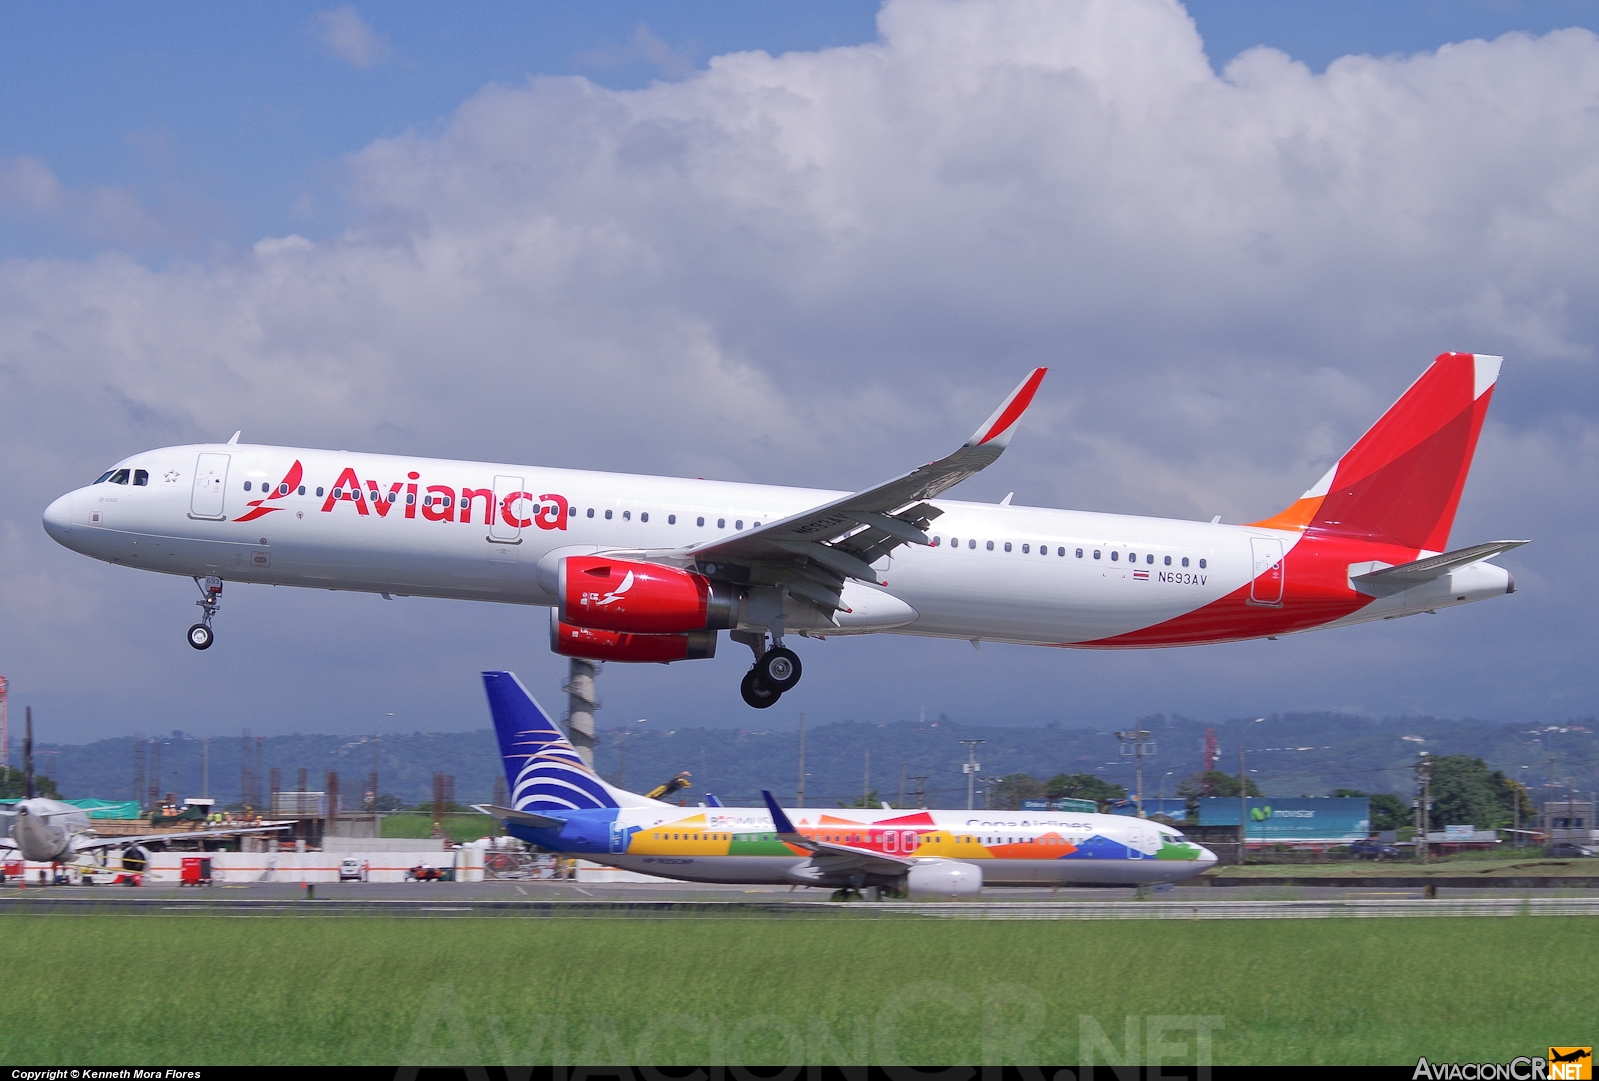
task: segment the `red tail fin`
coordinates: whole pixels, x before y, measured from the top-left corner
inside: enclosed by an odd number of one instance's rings
[[[1488,355],[1448,353],[1440,355],[1430,367],[1312,489],[1281,513],[1254,526],[1328,533],[1431,551],[1444,551],[1503,358]]]

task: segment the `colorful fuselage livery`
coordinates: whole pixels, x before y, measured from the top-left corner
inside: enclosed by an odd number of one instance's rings
[[[928,810],[780,809],[770,798],[763,809],[716,806],[684,807],[642,797],[608,785],[588,768],[553,721],[510,672],[485,672],[483,677],[504,762],[511,806],[481,808],[503,819],[511,834],[547,850],[647,874],[699,882],[802,885],[838,889],[882,888],[909,897],[968,897],[982,886],[1135,885],[1179,882],[1213,866],[1216,856],[1165,824],[1139,818],[1091,813]]]
[[[1499,357],[1445,353],[1317,484],[1285,511],[1263,521],[1236,525],[954,501],[937,495],[998,458],[1044,374],[1036,370],[958,452],[873,489],[850,493],[760,485],[236,444],[174,447],[137,454],[47,508],[44,527],[62,545],[102,561],[201,579],[206,622],[191,629],[191,644],[205,648],[222,580],[549,606],[552,647],[563,654],[609,660],[662,662],[711,656],[722,629],[753,650],[757,660],[742,689],[751,705],[768,706],[799,680],[799,658],[783,646],[785,634],[817,638],[877,632],[1081,648],[1148,648],[1244,640],[1429,612],[1514,591],[1511,575],[1486,559],[1522,542],[1501,541],[1448,552],[1449,534],[1499,369]]]

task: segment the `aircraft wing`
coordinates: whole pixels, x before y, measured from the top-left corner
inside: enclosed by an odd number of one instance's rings
[[[73,848],[74,852],[86,852],[104,848],[176,840],[186,840],[200,838],[233,837],[251,834],[277,832],[292,828],[292,824],[193,831],[169,831],[151,834],[126,836],[92,837],[80,835],[74,839]]]
[[[915,862],[910,859],[808,838],[799,833],[768,791],[763,790],[762,795],[772,816],[778,838],[788,844],[808,850],[812,853],[811,863],[827,875],[856,870],[895,875],[904,873]]]
[[[879,584],[879,576],[870,566],[904,543],[930,544],[926,529],[942,512],[926,502],[993,463],[1006,448],[1048,369],[1035,368],[964,445],[945,457],[876,486],[735,535],[684,549],[683,553],[702,566],[731,564],[749,569],[751,583],[784,585],[792,594],[829,614],[843,607],[838,597],[845,580],[852,578]]]

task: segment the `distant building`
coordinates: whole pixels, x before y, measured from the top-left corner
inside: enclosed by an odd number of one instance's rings
[[[1550,843],[1563,841],[1582,844],[1589,844],[1594,838],[1593,801],[1562,800],[1545,802],[1542,818],[1542,825]]]

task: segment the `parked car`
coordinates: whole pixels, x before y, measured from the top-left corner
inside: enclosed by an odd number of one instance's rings
[[[354,858],[346,858],[341,860],[339,872],[339,881],[367,881],[369,868],[367,861]]]
[[[1348,847],[1350,853],[1358,858],[1380,860],[1386,858],[1397,858],[1401,856],[1401,852],[1397,847],[1383,842],[1375,838],[1368,838],[1351,843]]]
[[[1572,842],[1554,842],[1545,847],[1545,856],[1555,858],[1592,857],[1599,854],[1595,848]]]

